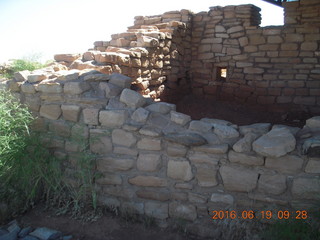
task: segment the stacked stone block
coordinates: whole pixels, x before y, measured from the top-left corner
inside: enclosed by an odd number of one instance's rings
[[[164,224],[173,219],[184,219],[191,231],[211,236],[216,234],[210,218],[211,210],[260,210],[291,209],[306,210],[316,206],[319,200],[320,182],[319,134],[320,124],[320,117],[314,117],[308,120],[304,129],[266,123],[239,126],[223,120],[206,118],[199,120],[193,120],[187,115],[177,112],[175,105],[163,102],[155,102],[130,89],[133,79],[118,73],[107,75],[94,70],[55,71],[52,67],[40,71],[21,74],[25,76],[23,82],[16,79],[7,82],[7,87],[31,109],[37,118],[33,130],[42,132],[43,142],[58,157],[65,159],[65,174],[70,183],[77,184],[72,175],[77,167],[77,158],[81,157],[81,152],[85,149],[95,154],[96,169],[103,175],[96,182],[100,204],[132,211],[152,217]],[[81,144],[73,139],[80,139]]]

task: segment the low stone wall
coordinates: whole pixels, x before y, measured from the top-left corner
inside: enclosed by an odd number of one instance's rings
[[[212,223],[219,224],[219,220],[211,220],[212,210],[236,210],[241,217],[241,209],[255,211],[257,219],[263,219],[259,212],[292,209],[306,211],[318,205],[320,198],[320,155],[319,151],[320,137],[320,117],[314,117],[308,120],[304,129],[266,123],[260,123],[244,126],[239,126],[223,120],[205,118],[200,120],[193,120],[187,115],[177,112],[175,105],[162,102],[155,102],[130,89],[132,78],[116,73],[109,75],[92,70],[58,70],[64,66],[58,65],[31,73],[27,71],[15,74],[15,80],[8,81],[6,86],[11,89],[22,102],[26,103],[38,118],[33,129],[44,133],[44,141],[57,157],[65,158],[65,174],[71,180],[82,147],[72,140],[77,134],[87,144],[91,152],[95,154],[96,168],[103,176],[96,180],[98,195],[100,204],[127,209],[156,218],[162,224],[171,219],[183,219],[194,232],[201,235],[212,236],[217,232]]]

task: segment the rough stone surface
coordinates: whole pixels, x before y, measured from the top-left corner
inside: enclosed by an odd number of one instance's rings
[[[192,150],[202,152],[216,154],[222,154],[227,152],[229,147],[228,144],[216,144],[214,145],[204,145],[196,147],[193,147]]]
[[[287,173],[293,173],[297,172],[302,169],[303,161],[304,163],[303,159],[297,156],[293,155],[287,155],[282,157],[276,158],[271,158],[267,157],[265,162],[265,166],[268,168],[275,169],[275,170]]]
[[[229,165],[225,165],[221,167],[220,168],[220,172],[223,182],[225,189],[230,190],[228,191],[245,192],[249,192],[253,190],[256,187],[258,178],[258,173],[253,170],[246,168],[238,166]]]
[[[253,133],[249,132],[243,138],[236,142],[233,146],[233,150],[237,152],[250,152],[252,148],[252,144],[254,140],[256,140],[258,137],[258,135]]]
[[[67,94],[74,95],[78,95],[90,89],[90,85],[86,82],[66,82],[64,86],[64,93]]]
[[[262,174],[259,179],[258,186],[258,190],[261,192],[268,194],[272,194],[277,195],[282,193],[285,192],[286,188],[287,188],[286,181],[286,176],[282,175],[278,175]]]
[[[108,98],[110,98],[118,96],[122,92],[122,88],[116,85],[109,82],[108,83],[104,83],[104,87],[107,99]]]
[[[319,175],[320,171],[320,161],[319,157],[317,160],[316,158],[314,159],[310,158],[305,168],[305,172],[310,173],[318,173]]]
[[[102,125],[109,127],[118,127],[123,125],[124,124],[128,117],[128,112],[125,110],[104,110],[99,112],[99,121],[101,124]]]
[[[294,198],[307,199],[320,200],[320,194],[319,196],[320,188],[320,178],[317,176],[313,177],[298,177],[294,178],[292,188],[292,193]]]
[[[189,129],[190,131],[205,132],[211,132],[213,127],[210,123],[203,122],[203,121],[194,120],[192,121],[191,121],[189,125]]]
[[[83,112],[83,117],[84,123],[91,125],[98,125],[98,121],[99,111],[101,110],[94,108],[85,108],[87,109],[83,109],[82,114]]]
[[[121,74],[117,73],[112,73],[110,76],[110,78],[109,83],[110,83],[122,88],[130,88],[132,80],[131,78]]]
[[[170,144],[172,143],[168,144],[167,149],[167,153],[169,156],[176,157],[184,157],[186,154],[188,150],[185,146],[177,144]]]
[[[264,158],[253,153],[238,153],[234,151],[230,150],[232,151],[229,151],[228,156],[229,161],[235,163],[239,163],[247,165],[263,165],[264,163]]]
[[[165,135],[164,138],[165,140],[176,143],[181,144],[187,146],[196,146],[203,145],[207,143],[207,140],[200,135],[195,133],[190,133],[186,132],[188,133],[170,133]]]
[[[60,117],[62,112],[61,109],[60,105],[53,104],[49,104],[47,105],[42,105],[40,108],[40,116],[53,120],[57,120]]]
[[[146,138],[142,138],[137,144],[138,149],[147,150],[151,150],[155,151],[157,150],[161,150],[161,141],[160,139]]]
[[[169,204],[169,213],[170,217],[181,219],[189,220],[190,221],[194,221],[197,217],[197,213],[196,208],[194,205],[188,204],[182,204],[177,202],[173,202]]]
[[[97,179],[97,183],[103,185],[121,185],[122,183],[122,179],[120,175],[105,173],[104,172],[103,177]]]
[[[134,160],[130,158],[120,158],[110,157],[106,157],[104,158],[98,159],[97,164],[98,169],[99,169],[104,172],[109,172],[113,173],[115,171],[126,171],[132,169],[134,166]]]
[[[148,187],[166,187],[167,185],[168,184],[166,179],[152,176],[137,176],[133,178],[131,178],[127,181],[131,184],[139,186]]]
[[[242,135],[246,135],[248,133],[253,133],[259,135],[265,134],[270,130],[271,126],[271,124],[269,123],[256,123],[254,124],[243,126],[240,127],[240,132]]]
[[[278,128],[272,130],[255,141],[252,146],[254,151],[264,156],[271,157],[280,157],[294,150],[296,145],[296,140],[289,130],[284,128]]]
[[[76,60],[81,57],[81,54],[55,54],[54,57],[54,59],[58,62],[62,61],[67,62],[72,62]]]
[[[227,139],[240,137],[239,136],[239,132],[232,127],[224,125],[218,124],[216,124],[215,123],[213,132],[219,137],[223,139]]]
[[[171,104],[163,102],[158,102],[160,103],[154,103],[146,107],[146,110],[153,112],[155,112],[165,114],[169,113],[170,111],[174,111],[176,110],[176,106],[173,104]]]
[[[145,109],[140,107],[141,108],[136,109],[133,113],[131,117],[133,120],[139,123],[145,123],[147,120],[150,112]]]
[[[174,179],[178,180],[189,181],[193,178],[193,174],[192,172],[190,163],[187,161],[186,160],[182,161],[169,160],[168,163],[167,172],[167,176]]]
[[[174,111],[171,111],[170,114],[171,121],[172,121],[178,124],[183,126],[187,124],[187,123],[191,121],[191,117],[188,115]]]
[[[232,195],[228,194],[217,193],[213,193],[211,196],[210,201],[216,203],[225,203],[223,204],[233,205],[234,201],[234,197]]]
[[[137,138],[130,132],[125,131],[121,129],[114,129],[112,132],[112,139],[113,143],[119,145],[127,147],[131,147],[137,142]]]
[[[216,175],[217,175],[217,169],[215,168],[210,168],[203,166],[197,166],[197,171],[196,176],[198,183],[199,186],[204,187],[212,187],[217,185],[218,183]]]
[[[74,122],[78,122],[79,116],[81,109],[79,106],[73,105],[62,105],[61,108],[64,119],[70,121]]]
[[[146,202],[145,205],[145,214],[148,216],[155,217],[153,218],[160,219],[164,219],[168,218],[169,214],[168,213],[168,204],[166,203],[147,202]]]
[[[312,128],[316,128],[320,129],[320,116],[316,116],[311,118],[307,120],[306,121],[306,126]]]
[[[140,153],[138,158],[137,161],[137,167],[139,171],[144,171],[151,172],[156,171],[160,168],[161,164],[161,156],[157,154],[150,154],[146,153],[144,154]]]
[[[124,103],[128,106],[132,108],[136,108],[144,106],[146,102],[145,98],[141,95],[135,91],[128,89],[124,89],[121,94],[120,97],[120,101]]]

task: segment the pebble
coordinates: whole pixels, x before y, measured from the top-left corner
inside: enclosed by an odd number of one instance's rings
[[[0,225],[0,240],[72,240],[73,236],[72,235],[68,235],[64,236],[61,232],[51,229],[45,227],[33,228],[29,226],[22,229],[21,229],[16,220],[15,220],[2,227]]]

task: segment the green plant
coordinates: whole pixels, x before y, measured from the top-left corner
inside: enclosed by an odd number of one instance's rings
[[[269,226],[261,235],[261,237],[265,240],[320,240],[320,234],[319,229],[314,228],[309,222],[301,220],[277,220],[277,221]]]
[[[4,90],[0,90],[0,202],[5,202],[9,207],[10,213],[15,214],[25,210],[32,205],[38,200],[42,198],[49,200],[52,197],[56,197],[56,194],[61,187],[61,172],[59,160],[53,157],[51,153],[41,145],[38,134],[31,134],[29,130],[29,126],[34,119],[26,107],[22,105],[8,92]]]

